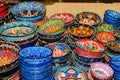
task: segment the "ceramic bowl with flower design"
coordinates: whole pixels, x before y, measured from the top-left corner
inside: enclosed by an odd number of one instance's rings
[[[64,33],[65,29],[64,25],[64,21],[60,19],[52,19],[54,20],[49,20],[40,26],[39,26],[38,30],[39,34],[39,37],[45,39],[52,39],[61,37]]]
[[[92,25],[92,26],[96,26],[101,24],[101,19],[99,15],[95,13],[91,12],[80,12],[82,13],[78,13],[76,16],[76,21],[81,24]]]
[[[52,19],[60,19],[64,20],[66,28],[66,29],[72,24],[74,20],[74,16],[72,14],[68,13],[58,13],[53,15],[49,18]]]
[[[81,56],[95,58],[100,58],[104,55],[105,47],[104,45],[97,41],[89,39],[80,39],[76,41],[75,46],[75,50],[77,53],[78,54],[82,55]]]
[[[91,64],[90,72],[92,76],[95,80],[111,80],[113,77],[113,73],[114,73],[112,68],[108,65],[104,63],[100,62],[96,62]]]
[[[114,41],[115,40],[115,36],[110,32],[102,31],[100,33],[99,31],[96,35],[96,39],[100,42],[105,44],[109,41]]]
[[[36,22],[43,19],[46,13],[46,9],[44,5],[42,3],[35,1],[23,1],[25,2],[20,2],[12,7],[11,10],[11,11],[15,16],[15,18],[19,21],[25,21],[32,22]]]
[[[18,61],[17,63],[18,55],[18,53],[20,49],[21,48],[17,45],[15,43],[2,41],[1,43],[0,41],[0,74],[4,73],[4,74],[12,70],[13,67],[17,65]],[[10,75],[10,74],[9,73],[9,75]]]

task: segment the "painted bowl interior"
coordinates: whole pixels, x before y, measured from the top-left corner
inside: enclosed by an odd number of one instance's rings
[[[37,46],[35,47],[29,47],[25,48],[20,51],[19,56],[24,58],[31,59],[40,59],[45,58],[51,56],[52,56],[52,50],[48,48],[40,46],[39,47]]]
[[[36,1],[26,2],[28,1],[25,2],[21,2],[15,5],[11,8],[12,13],[17,16],[22,17],[35,17],[40,15],[44,13],[46,9],[45,10],[45,6],[41,3]]]
[[[53,52],[52,56],[55,57],[61,57],[67,55],[70,51],[70,50],[69,46],[63,43],[51,43],[46,46],[53,50]]]
[[[113,71],[111,67],[108,65],[104,63],[100,62],[96,62],[91,64],[91,68],[95,73],[96,74],[100,76],[98,77],[104,76],[105,77],[113,75]],[[93,75],[94,75],[94,74],[93,73]]]
[[[79,22],[79,23],[83,24],[92,25],[97,25],[101,23],[101,18],[99,17],[100,16],[95,13],[91,12],[81,12],[83,13],[78,13],[76,16],[76,17]]]
[[[99,26],[98,25],[97,30],[98,32],[103,31],[109,32],[113,32],[114,30],[113,26],[109,24],[103,24]]]
[[[74,16],[72,14],[66,13],[57,13],[59,14],[55,14],[49,18],[52,19],[60,19],[64,20],[65,24],[71,23],[74,19]]]
[[[19,47],[15,44],[8,42],[0,42],[0,67],[6,66],[10,64],[16,60],[17,60],[18,57]]]
[[[40,26],[39,27],[38,29],[40,34],[44,34],[51,35],[62,33],[65,29],[64,28],[64,21],[60,19],[55,19],[53,20],[49,20]]]
[[[95,33],[96,33],[95,27],[94,29],[93,27],[86,25],[74,25],[70,27],[69,32],[74,35],[76,36],[85,37],[91,36]]]
[[[88,39],[81,39],[77,41],[76,44],[78,47],[86,51],[93,52],[103,52],[105,49],[105,47],[100,43],[96,41]]]
[[[120,29],[116,29],[118,30],[114,30],[114,32],[113,32],[115,36],[115,37],[120,38]]]
[[[101,42],[103,43],[107,43],[109,41],[114,41],[115,39],[115,37],[112,33],[103,31],[104,32],[100,31],[102,32],[98,32],[96,35],[96,39]]]
[[[65,80],[70,79],[79,80],[77,79],[83,80],[87,80],[87,76],[86,72],[77,67],[73,67],[67,66],[59,69],[58,70],[55,75],[55,79],[58,80]]]

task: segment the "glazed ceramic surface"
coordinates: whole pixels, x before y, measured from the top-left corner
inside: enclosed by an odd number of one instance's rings
[[[58,69],[58,70],[55,75],[55,80],[63,80],[70,79],[77,80],[82,79],[83,80],[87,80],[87,76],[86,72],[85,72],[79,68],[77,67],[66,66],[66,67]]]
[[[94,25],[96,26],[97,25],[101,24],[101,19],[99,15],[95,13],[91,12],[81,12],[83,13],[78,13],[76,16],[77,23],[78,22],[81,24]]]
[[[113,33],[118,41],[119,39],[120,41],[120,29],[115,29]]]

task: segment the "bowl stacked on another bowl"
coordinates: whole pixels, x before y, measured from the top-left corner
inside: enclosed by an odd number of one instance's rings
[[[11,8],[11,12],[15,15],[15,18],[19,21],[25,21],[32,22],[36,22],[43,19],[46,13],[46,9],[44,5],[42,3],[35,1],[24,1],[26,2],[21,2],[15,5]]]
[[[60,19],[51,19],[53,20],[49,20],[40,26],[39,26],[38,30],[39,34],[39,37],[40,39],[49,43],[59,41],[64,35],[65,28],[64,25],[64,21]]]
[[[33,23],[27,22],[11,22],[13,23],[9,23],[4,25],[0,27],[0,37],[1,37],[4,39],[2,40],[9,41],[13,42],[17,44],[22,48],[24,48],[30,46],[34,46],[36,44],[38,36],[37,33],[37,28]]]

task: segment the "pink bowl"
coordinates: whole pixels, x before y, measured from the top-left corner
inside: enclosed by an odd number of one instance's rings
[[[104,63],[100,62],[96,62],[91,64],[90,72],[92,76],[95,80],[111,80],[112,76],[113,78],[113,73],[114,73],[112,68],[108,65]]]
[[[103,56],[104,54],[105,49],[104,45],[99,42],[95,41],[96,40],[84,39],[80,39],[76,41],[75,45],[75,49],[77,53],[85,57],[99,58]]]

